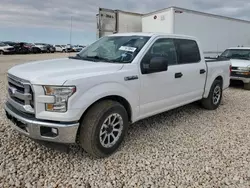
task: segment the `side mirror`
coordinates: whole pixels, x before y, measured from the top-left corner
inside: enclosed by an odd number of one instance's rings
[[[150,60],[149,64],[143,64],[143,73],[147,74],[152,73],[166,71],[168,70],[168,59],[164,57],[152,57]]]

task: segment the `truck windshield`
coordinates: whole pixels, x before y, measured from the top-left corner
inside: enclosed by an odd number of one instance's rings
[[[220,58],[235,59],[237,59],[250,60],[250,49],[228,49],[224,51],[220,56]]]
[[[145,36],[105,36],[87,47],[79,53],[78,53],[76,58],[98,62],[99,61],[105,62],[120,63],[131,63],[136,56],[149,39],[151,37]]]

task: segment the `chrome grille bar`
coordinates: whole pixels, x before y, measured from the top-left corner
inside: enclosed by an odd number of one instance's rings
[[[34,114],[34,108],[30,105],[34,103],[32,100],[32,93],[31,84],[27,81],[19,78],[12,75],[8,74],[8,95],[9,93],[8,101],[17,109],[23,112],[28,113]]]

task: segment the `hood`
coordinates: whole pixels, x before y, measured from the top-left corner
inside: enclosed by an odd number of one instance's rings
[[[250,60],[246,60],[234,59],[229,60],[231,61],[232,67],[245,67],[250,66]]]
[[[8,73],[25,80],[29,80],[32,84],[41,85],[47,84],[48,85],[63,85],[66,81],[78,78],[90,77],[93,76],[115,72],[121,69],[123,65],[119,64],[99,62],[94,62],[74,59],[62,58],[61,59],[57,59],[38,61],[23,64],[12,67],[8,72]]]

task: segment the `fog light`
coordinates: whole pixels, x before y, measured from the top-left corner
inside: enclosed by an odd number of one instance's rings
[[[58,135],[58,129],[54,128],[52,128],[51,131],[53,133],[57,135]]]
[[[56,128],[54,128],[42,126],[40,128],[40,132],[41,136],[48,137],[54,137],[58,136],[58,129]]]

